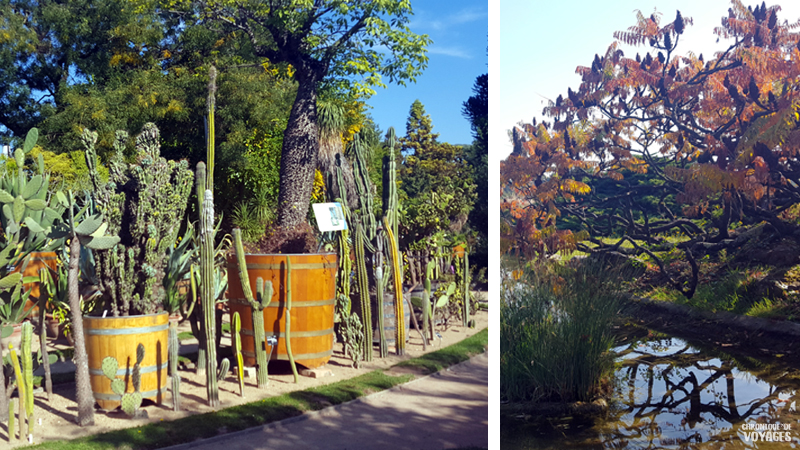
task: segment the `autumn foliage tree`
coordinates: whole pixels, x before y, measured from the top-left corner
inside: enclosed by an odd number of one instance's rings
[[[629,258],[649,255],[674,287],[690,298],[697,285],[699,259],[733,244],[732,223],[768,223],[777,234],[788,236],[797,228],[796,216],[789,213],[800,202],[800,42],[796,27],[779,18],[780,6],[747,7],[735,0],[714,32],[727,47],[713,55],[677,52],[684,31],[693,21],[677,12],[673,21],[663,24],[659,13],[647,16],[638,11],[636,25],[618,33],[606,52],[576,70],[582,81],[576,92],[571,89],[544,108],[545,122],[525,124],[513,130],[514,152],[501,166],[504,250],[517,250],[531,256],[574,248],[593,253],[611,253]],[[688,273],[677,274],[657,255],[666,249],[682,255]],[[579,233],[556,227],[556,220],[568,217],[582,225]],[[642,48],[634,55],[625,55],[622,44]]]

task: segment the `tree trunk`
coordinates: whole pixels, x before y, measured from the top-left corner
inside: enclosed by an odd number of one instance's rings
[[[89,374],[87,352],[86,352],[78,282],[80,250],[81,246],[77,236],[73,235],[70,246],[70,257],[68,277],[70,310],[72,322],[72,330],[74,341],[74,361],[76,368],[76,395],[78,406],[77,424],[82,427],[94,425],[94,401]]]
[[[319,149],[316,102],[317,98],[316,86],[321,76],[310,69],[303,71],[297,70],[298,89],[293,105],[284,135],[281,160],[278,221],[278,226],[290,229],[305,221],[308,213]]]

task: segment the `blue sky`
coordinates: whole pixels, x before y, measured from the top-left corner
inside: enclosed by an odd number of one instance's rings
[[[499,64],[492,66],[492,75],[500,78],[489,95],[500,104],[490,110],[490,147],[503,159],[512,151],[507,132],[520,121],[530,122],[534,116],[540,121],[543,107],[560,94],[565,95],[568,87],[575,89],[580,85],[580,77],[574,72],[577,66],[590,66],[595,53],[603,54],[613,41],[613,32],[625,30],[636,23],[635,9],[640,9],[647,17],[656,9],[663,14],[661,24],[672,22],[678,9],[684,18],[693,17],[693,23],[682,36],[678,51],[683,54],[690,50],[697,54],[702,53],[708,57],[726,42],[717,43],[712,29],[719,25],[731,5],[730,0],[616,0],[612,2],[542,2],[526,0],[502,0],[500,4],[499,51]],[[780,4],[782,8],[777,19],[795,23],[800,17],[800,2],[783,0]],[[627,56],[646,52],[645,47],[633,48],[627,46],[623,48]],[[745,1],[744,5],[759,6],[761,1]]]
[[[411,105],[417,98],[421,101],[432,120],[434,132],[440,134],[439,141],[454,144],[471,144],[473,140],[469,122],[461,113],[462,105],[472,94],[472,88],[477,77],[489,71],[487,63],[488,9],[486,1],[468,0],[457,2],[448,2],[437,0],[415,0],[411,2],[414,14],[408,27],[415,33],[429,35],[433,42],[428,51],[429,60],[427,68],[415,83],[408,83],[405,87],[391,84],[385,89],[378,88],[377,93],[366,102],[372,109],[368,111],[384,133],[392,125],[398,136],[405,136],[405,125]]]

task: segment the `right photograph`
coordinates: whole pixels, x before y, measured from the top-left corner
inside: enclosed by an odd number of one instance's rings
[[[500,155],[500,436],[503,450],[592,448],[661,449],[797,448],[800,443],[800,76],[800,4],[732,1],[624,1],[581,4],[503,0],[500,4],[500,60],[493,99],[501,105],[492,116],[492,145]]]

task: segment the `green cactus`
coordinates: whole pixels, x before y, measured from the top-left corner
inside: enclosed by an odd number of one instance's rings
[[[148,122],[136,140],[136,164],[124,164],[123,153],[128,135],[118,130],[114,145],[115,151],[109,163],[109,181],[103,184],[97,171],[95,145],[98,134],[85,130],[82,136],[97,206],[107,225],[107,234],[120,236],[120,243],[108,251],[95,255],[98,269],[98,281],[113,316],[155,313],[162,305],[164,293],[160,283],[167,260],[166,251],[175,241],[181,219],[186,208],[191,187],[192,174],[186,161],[168,161],[160,156],[159,132],[155,125]],[[94,239],[98,245],[107,244],[102,236]]]
[[[356,280],[358,284],[358,291],[360,300],[361,314],[361,321],[364,327],[363,353],[366,361],[372,361],[372,350],[373,340],[372,329],[371,306],[369,296],[369,282],[367,276],[365,248],[365,235],[362,224],[357,219],[356,224],[354,244],[356,268]]]
[[[24,428],[25,424],[25,420],[27,416],[26,411],[26,401],[27,395],[26,391],[27,383],[25,383],[22,369],[16,352],[13,348],[13,344],[9,344],[9,349],[10,357],[17,381],[18,398],[19,412],[18,416],[19,432],[19,437],[21,440],[25,436],[25,432]]]
[[[233,313],[232,322],[232,331],[233,351],[236,359],[238,372],[237,371],[240,390],[240,396],[244,397],[244,371],[242,350],[241,341],[241,321],[239,311]]]
[[[44,162],[41,153],[36,163],[35,175],[24,169],[25,156],[32,150],[38,139],[38,130],[34,128],[28,132],[23,148],[15,151],[16,174],[7,171],[0,176],[0,225],[8,237],[13,237],[22,244],[23,256],[32,251],[47,251],[55,249],[63,245],[64,239],[52,239],[49,235],[51,226],[62,218],[67,205],[58,202],[54,194],[49,197],[50,177],[44,170]]]
[[[171,321],[168,334],[168,356],[169,372],[171,376],[171,388],[173,403],[173,411],[180,412],[180,386],[181,378],[178,372],[178,353],[180,344],[177,331],[177,323]]]
[[[209,406],[216,409],[219,405],[219,395],[216,375],[217,371],[216,346],[216,322],[215,309],[216,299],[213,287],[216,285],[214,278],[214,214],[213,195],[211,191],[206,189],[204,195],[203,207],[201,211],[200,232],[201,243],[200,248],[200,262],[202,286],[201,294],[206,355],[206,366],[207,394]]]
[[[469,282],[470,284],[469,275],[469,256],[468,250],[465,245],[464,256],[463,279],[464,314],[463,315],[463,325],[466,329],[469,323],[470,307],[469,303],[470,301]]]
[[[129,417],[137,417],[142,414],[138,412],[143,400],[140,390],[141,386],[141,367],[145,354],[145,349],[143,344],[139,343],[137,349],[136,361],[131,372],[131,381],[134,392],[126,392],[126,385],[124,379],[117,378],[117,372],[119,368],[118,362],[115,357],[108,356],[102,360],[101,367],[103,373],[111,382],[111,388],[114,393],[120,396],[121,408]]]
[[[8,426],[7,431],[8,429],[9,442],[16,439],[16,434],[14,430],[15,428],[15,417],[14,404],[12,400],[8,404],[9,408],[8,409]]]
[[[227,374],[230,369],[230,362],[228,358],[223,358],[220,363],[217,376],[217,381],[223,381],[225,378]]]
[[[266,352],[266,344],[263,317],[263,311],[270,303],[275,290],[271,281],[265,281],[259,277],[256,281],[256,292],[257,298],[253,297],[249,279],[241,235],[241,230],[237,228],[233,230],[234,242],[240,281],[245,298],[251,307],[251,312],[254,335],[254,345],[256,354],[258,389],[266,387],[269,381],[268,374],[268,356]]]
[[[388,224],[388,220],[384,217],[391,256],[395,293],[396,342],[396,353],[401,356],[405,354],[405,326],[403,302],[404,301],[402,289],[402,278],[400,266],[401,257],[399,254],[397,245],[392,231]]]
[[[31,440],[34,430],[34,426],[35,422],[34,417],[33,377],[33,362],[32,351],[33,327],[30,322],[23,322],[21,329],[21,349],[22,379],[18,379],[18,383],[25,384],[24,395],[25,408],[27,415],[26,419],[27,425],[27,435]]]
[[[385,332],[385,322],[384,301],[385,281],[389,277],[384,277],[383,270],[383,245],[385,233],[383,227],[379,227],[376,244],[377,249],[374,255],[374,268],[377,292],[376,293],[378,314],[379,352],[380,357],[384,358],[388,356],[388,345]]]
[[[292,299],[291,276],[292,271],[290,258],[287,257],[286,262],[286,307],[285,330],[285,345],[288,357],[293,374],[295,384],[298,383],[298,374],[291,347],[291,336],[290,332],[291,328],[291,313]]]

